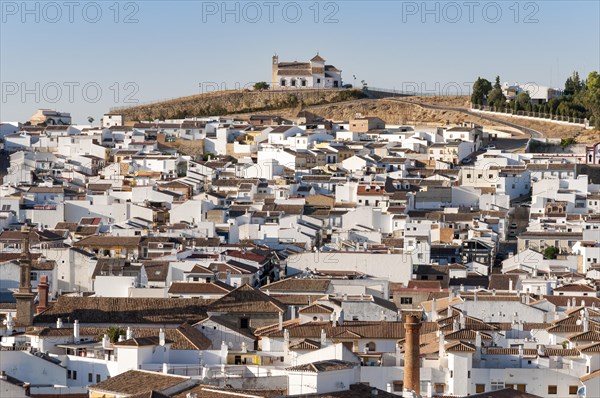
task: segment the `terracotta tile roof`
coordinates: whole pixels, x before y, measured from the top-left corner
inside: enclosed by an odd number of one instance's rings
[[[341,325],[332,326],[332,322],[324,322],[318,321],[300,324],[298,318],[292,323],[284,327],[289,331],[290,338],[307,338],[319,340],[321,335],[321,329],[325,330],[327,336],[339,336],[343,331],[348,331],[365,338],[395,339],[396,340],[404,338],[405,332],[403,322],[393,321],[346,321]],[[262,336],[278,338],[283,338],[284,332],[276,327],[268,327],[258,329],[254,332],[258,336]],[[420,332],[422,334],[430,333],[437,330],[437,325],[433,322],[422,322]]]
[[[168,396],[156,391],[152,391],[148,392],[144,392],[142,393],[129,396],[128,398],[169,398]]]
[[[578,320],[580,319],[579,315],[578,313],[569,316],[565,318],[558,320],[554,322],[554,325],[576,325]]]
[[[600,342],[596,342],[588,345],[583,346],[579,346],[578,348],[582,353],[589,354],[596,353],[600,353]]]
[[[28,336],[53,337],[64,337],[73,336],[73,328],[65,328],[43,327],[38,328],[31,328],[24,333]],[[90,336],[90,335],[80,332],[80,336]]]
[[[64,189],[61,187],[44,187],[37,186],[29,188],[28,192],[33,193],[63,193]]]
[[[324,294],[330,288],[331,281],[327,279],[289,278],[288,278],[271,283],[262,287],[261,290],[265,291],[274,292],[298,291],[302,292],[311,293],[316,292]]]
[[[475,341],[477,332],[473,330],[466,329],[462,329],[445,335],[445,340],[458,340]],[[492,336],[486,333],[480,333],[481,339],[484,340],[492,340]]]
[[[553,326],[552,326],[547,329],[546,330],[550,333],[570,333],[570,334],[583,332],[583,327],[582,325],[572,324],[557,324]]]
[[[167,278],[168,274],[169,266],[169,261],[143,261],[142,263],[147,275],[148,281],[155,282],[165,282]]]
[[[600,369],[597,370],[587,375],[580,378],[580,381],[585,382],[589,380],[593,379],[597,377],[600,377]]]
[[[410,282],[409,280],[407,287],[410,288],[427,288],[431,290],[437,290],[441,289],[441,282],[436,280],[437,281],[419,280],[411,280]]]
[[[365,337],[363,336],[358,333],[351,330],[345,329],[347,330],[338,331],[336,334],[334,330],[334,333],[331,337],[338,339],[352,339],[361,338]]]
[[[124,347],[138,347],[155,345],[159,345],[159,336],[150,336],[148,337],[134,337],[130,339],[114,343],[113,345],[117,347],[123,346]],[[173,340],[165,339],[165,344],[173,344]]]
[[[228,256],[254,262],[261,264],[268,260],[266,256],[255,253],[251,251],[233,250],[227,250],[224,254]]]
[[[321,348],[321,346],[320,342],[314,340],[308,339],[301,339],[301,340],[294,342],[290,343],[289,345],[289,349],[292,350],[317,350]]]
[[[536,329],[540,330],[545,329],[553,325],[549,323],[540,323],[528,322],[524,322],[523,325],[523,330],[526,331],[530,331]]]
[[[173,282],[169,288],[168,293],[173,294],[225,294],[233,290],[233,287],[221,282],[216,281],[211,283],[199,282]]]
[[[504,388],[506,389],[497,390],[492,393],[486,392],[478,394],[470,395],[469,398],[529,398],[542,398],[541,396],[530,394],[531,393],[522,392],[512,388]],[[437,396],[437,398],[442,398],[438,396]]]
[[[328,306],[315,303],[306,307],[302,308],[297,312],[299,313],[314,314],[330,314],[334,311],[333,310],[332,308]]]
[[[190,380],[188,377],[168,375],[162,373],[138,370],[131,370],[112,377],[94,385],[89,386],[87,390],[111,393],[128,396],[129,395],[141,394],[152,391],[162,391],[173,388]]]
[[[560,296],[556,295],[544,295],[543,298],[555,306],[566,307],[570,304],[567,304],[574,298],[578,304],[582,304],[580,303],[584,300],[586,307],[595,303],[596,307],[600,306],[600,298],[596,297],[588,296],[583,297],[581,296],[568,296],[564,295]]]
[[[448,352],[475,352],[477,348],[473,345],[465,342],[459,341],[456,342],[447,344],[444,349]]]
[[[512,289],[515,290],[517,289],[517,283],[519,280],[519,276],[515,274],[491,274],[490,277],[490,282],[488,286],[490,290],[494,289],[502,291],[508,291],[510,286],[510,281],[512,281]]]
[[[53,232],[48,230],[41,231],[35,230],[31,230],[29,234],[29,239],[32,246],[41,243],[39,242],[53,241],[64,240],[64,237]],[[11,230],[5,230],[0,233],[0,242],[21,242],[22,238],[22,234],[21,231]]]
[[[183,299],[169,298],[125,298],[103,297],[76,297],[60,296],[51,308],[38,315],[34,319],[34,324],[54,324],[57,318],[79,320],[81,324],[96,324],[100,323],[121,324],[149,323],[178,324],[187,321],[199,321],[206,316],[206,308],[210,301],[196,298]]]
[[[275,294],[271,294],[271,296],[280,302],[286,305],[290,305],[303,306],[309,305],[322,297],[324,295],[316,294]]]
[[[75,231],[77,228],[78,224],[74,222],[58,222],[55,227],[54,229],[61,230],[67,230],[70,232],[75,232]]]
[[[286,368],[287,371],[298,372],[308,372],[317,373],[340,370],[345,369],[351,369],[357,366],[357,364],[350,362],[338,360],[325,360]]]
[[[571,284],[569,285],[565,285],[554,289],[555,292],[595,292],[598,290],[595,288],[587,285],[575,284]]]
[[[258,289],[251,287],[246,283],[211,303],[208,309],[209,312],[234,313],[266,313],[285,312],[287,307],[272,297],[262,292]]]
[[[554,356],[567,357],[571,356],[572,357],[577,357],[580,355],[579,350],[575,348],[571,349],[557,348],[544,348],[542,352],[542,356],[549,357]]]
[[[138,247],[141,240],[141,237],[114,236],[90,236],[82,239],[78,241],[73,244],[74,247]]]
[[[489,347],[484,350],[486,355],[519,355],[519,348],[509,348],[493,347]],[[529,357],[535,357],[539,354],[537,349],[523,349],[523,355]]]
[[[172,396],[172,398],[187,398],[191,396],[198,398],[232,398],[239,397],[241,398],[250,396],[264,398],[271,398],[280,397],[286,394],[286,389],[257,390],[253,389],[246,389],[242,390],[224,387],[220,387],[212,385],[197,385]]]
[[[208,274],[213,275],[213,272],[209,269],[206,267],[205,267],[198,265],[194,265],[194,267],[189,271],[184,272],[184,274]]]
[[[377,391],[377,398],[397,398],[398,396],[380,389],[375,388],[366,384],[361,383],[351,384],[349,390],[338,391],[336,392],[308,394],[303,394],[301,398],[362,398],[374,396],[374,391]],[[299,397],[297,396],[285,395],[284,398]]]
[[[487,331],[500,330],[499,326],[481,320],[470,316],[464,316],[465,320],[465,324],[466,328],[471,330],[478,331]],[[454,314],[450,317],[444,318],[437,321],[440,329],[445,332],[452,332],[453,328],[454,320],[459,320],[459,314],[453,311]]]

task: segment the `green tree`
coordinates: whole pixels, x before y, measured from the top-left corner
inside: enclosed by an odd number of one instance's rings
[[[500,110],[509,106],[507,103],[506,98],[503,93],[502,88],[500,82],[500,76],[497,76],[494,83],[493,88],[489,92],[487,96],[487,102],[489,106],[493,106],[496,110]]]
[[[488,94],[492,89],[491,83],[487,80],[480,77],[473,83],[473,91],[471,97],[471,103],[478,105],[482,105],[484,102]]]
[[[574,138],[570,137],[568,138],[562,138],[561,141],[560,146],[563,148],[565,148],[571,145],[572,145],[576,144],[576,140]]]
[[[494,86],[492,87],[495,89],[500,89],[501,91],[500,76],[497,76],[495,82]]]
[[[107,329],[106,333],[108,336],[111,343],[114,343],[118,341],[120,335],[122,335],[127,334],[125,330],[118,326],[112,326]]]
[[[566,80],[565,85],[564,94],[567,95],[573,95],[585,89],[585,85],[581,80],[577,71],[574,71],[572,75]]]
[[[215,157],[217,156],[213,153],[209,152],[202,154],[202,160],[205,161],[206,161],[217,158]]]
[[[516,100],[517,109],[520,110],[527,110],[530,105],[531,100],[530,96],[528,92],[525,91],[518,94]]]
[[[254,84],[253,88],[258,91],[265,90],[269,89],[269,84],[263,81],[262,82],[258,82]]]
[[[559,249],[554,246],[550,246],[546,248],[543,253],[544,258],[549,259],[556,259],[556,258],[559,253]]]
[[[600,74],[596,71],[592,71],[588,76],[586,87],[585,99],[584,100],[585,105],[590,112],[593,118],[593,122],[596,129],[600,131]]]
[[[488,96],[488,105],[493,106],[496,108],[502,108],[506,107],[506,97],[504,96],[501,88],[495,88],[493,89],[492,89]]]

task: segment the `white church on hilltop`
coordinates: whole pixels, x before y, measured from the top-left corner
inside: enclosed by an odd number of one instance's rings
[[[325,60],[318,53],[308,62],[279,62],[279,58],[276,54],[272,58],[272,76],[271,87],[276,88],[335,88],[342,87],[341,71],[334,66],[325,64]]]

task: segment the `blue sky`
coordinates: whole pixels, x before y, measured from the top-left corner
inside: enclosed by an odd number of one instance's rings
[[[466,94],[470,83],[480,75],[492,80],[498,73],[503,81],[531,82],[562,87],[566,78],[575,69],[582,75],[600,68],[600,1],[475,1],[471,2],[373,1],[265,1],[249,2],[193,1],[75,1],[68,7],[62,2],[27,2],[2,0],[2,21],[0,33],[0,78],[2,85],[0,121],[27,120],[40,106],[71,112],[76,122],[82,122],[91,114],[97,121],[110,107],[193,94],[216,85],[230,89],[256,81],[270,80],[271,57],[276,51],[282,60],[308,60],[318,51],[328,62],[342,69],[345,82],[352,83],[352,75],[372,86],[411,90],[417,85],[428,91],[456,90],[461,86]]]

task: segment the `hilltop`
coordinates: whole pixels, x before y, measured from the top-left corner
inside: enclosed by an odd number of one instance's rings
[[[235,113],[239,114],[278,110],[291,108],[299,110],[306,106],[334,103],[365,98],[366,94],[359,90],[321,89],[304,90],[271,90],[259,91],[249,90],[245,91],[233,90],[201,94],[120,109],[111,112],[124,114],[126,120],[133,122],[143,120],[159,120],[220,115]]]

